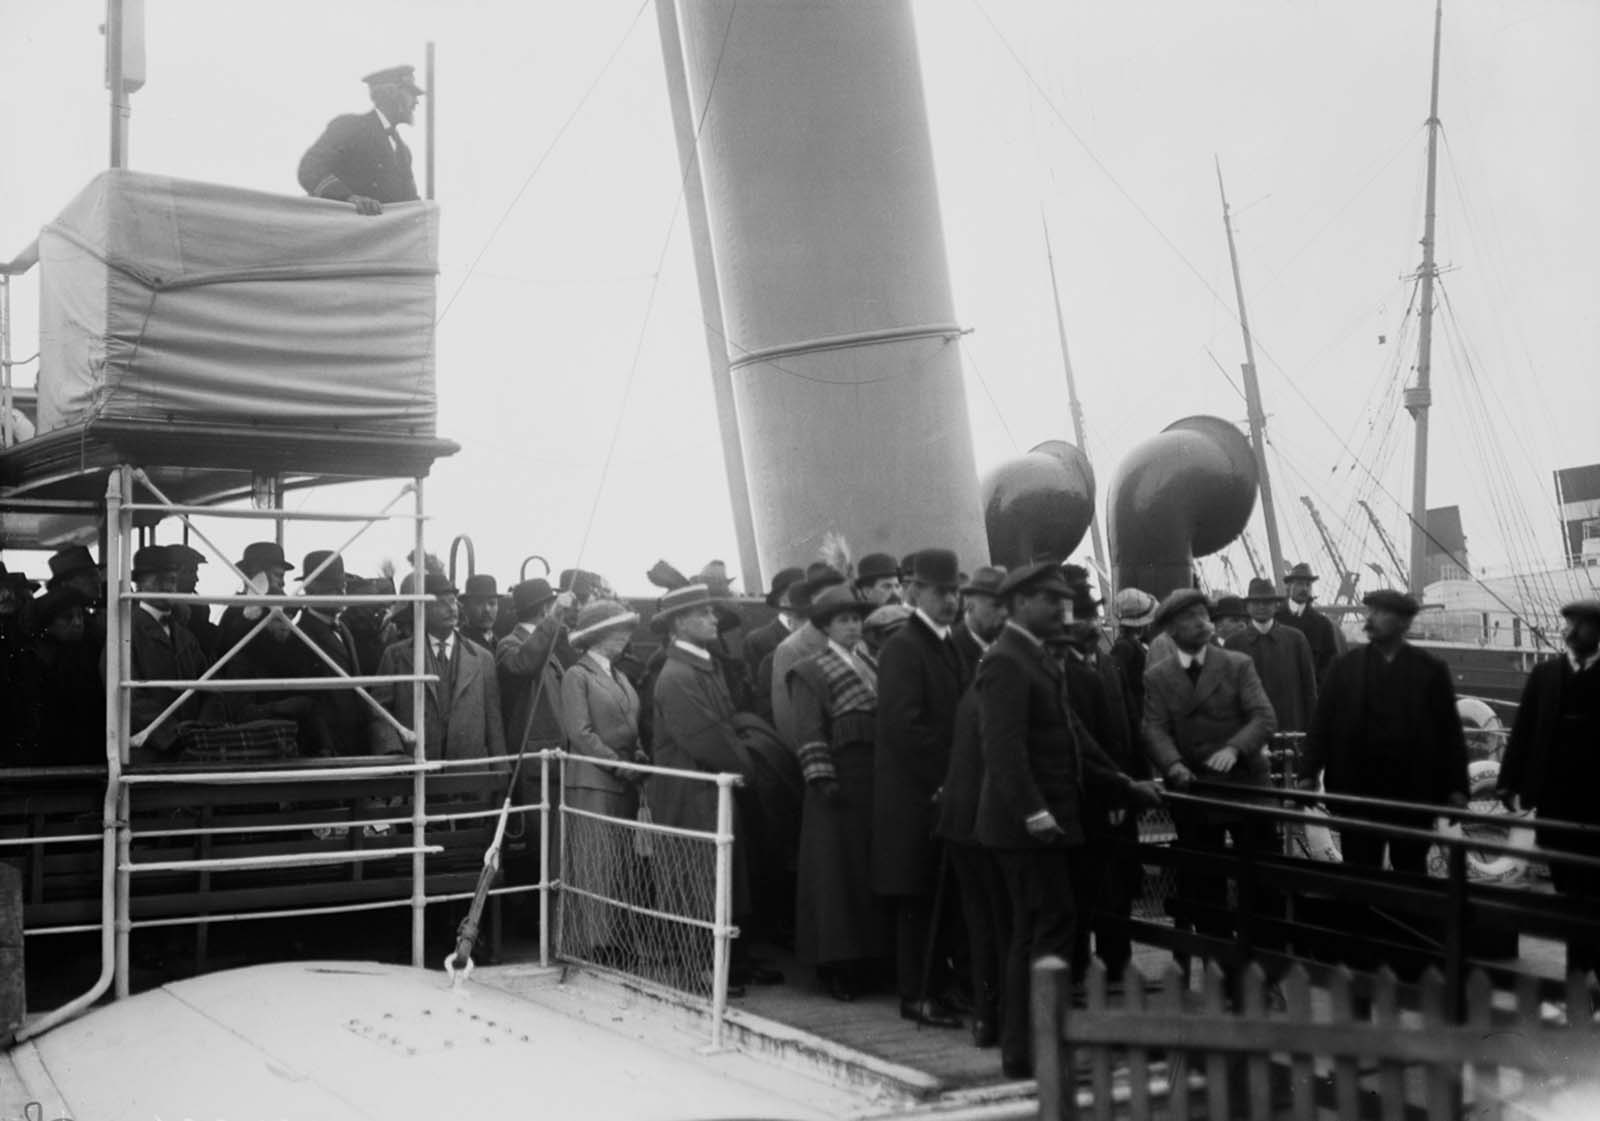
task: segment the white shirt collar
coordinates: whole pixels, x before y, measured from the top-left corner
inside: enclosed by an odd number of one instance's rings
[[[856,651],[846,648],[830,638],[827,642],[828,648],[838,655],[842,657],[847,661],[854,663],[858,656]]]
[[[170,616],[170,611],[164,612],[156,608],[148,602],[141,602],[140,607],[156,620],[164,625],[168,620]]]
[[[1186,671],[1191,664],[1198,664],[1203,667],[1205,663],[1207,651],[1211,648],[1209,643],[1201,646],[1197,652],[1191,654],[1175,646],[1176,654],[1180,667]]]
[[[1298,617],[1303,615],[1309,604],[1301,603],[1291,599],[1287,603],[1288,610],[1291,615]]]
[[[610,659],[598,652],[598,650],[592,648],[587,652],[587,656],[595,662],[608,677],[612,672],[612,663]]]
[[[950,626],[935,623],[920,607],[914,609],[915,615],[942,640],[948,640],[950,635]]]
[[[780,611],[777,616],[779,623],[786,631],[793,632],[802,622],[798,617],[786,611]]]
[[[1568,661],[1575,672],[1581,672],[1595,665],[1600,659],[1600,651],[1597,651],[1580,661],[1570,648],[1565,652]]]
[[[709,652],[703,648],[681,640],[673,639],[673,647],[683,651],[704,662],[710,663],[712,658]]]
[[[427,636],[429,644],[436,656],[447,659],[452,656],[456,639],[456,633],[452,632],[442,637]]]
[[[1261,634],[1265,634],[1270,633],[1276,623],[1270,618],[1264,622],[1251,618],[1251,626]]]

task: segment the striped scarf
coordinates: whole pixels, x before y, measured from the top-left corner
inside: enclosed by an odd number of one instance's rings
[[[813,661],[820,673],[826,690],[825,698],[831,742],[817,741],[801,745],[798,755],[806,781],[836,778],[832,755],[834,748],[856,742],[871,742],[875,737],[875,722],[878,699],[875,674],[841,656],[830,646],[817,655]]]

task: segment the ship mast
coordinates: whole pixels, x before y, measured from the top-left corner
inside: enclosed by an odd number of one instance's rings
[[[1425,585],[1428,438],[1431,397],[1431,352],[1434,287],[1437,270],[1435,261],[1436,180],[1439,121],[1440,50],[1442,21],[1442,0],[1437,0],[1434,31],[1428,137],[1424,231],[1422,240],[1423,258],[1419,273],[1422,289],[1415,385],[1404,392],[1404,405],[1413,418],[1415,427],[1409,583],[1411,592],[1420,599]]]
[[[1251,439],[1257,463],[1263,515],[1267,533],[1270,564],[1270,577],[1275,587],[1280,587],[1286,573],[1274,506],[1265,446],[1265,424],[1255,366],[1252,335],[1249,328],[1234,235],[1219,160],[1216,169],[1239,318],[1245,353],[1245,361],[1242,366]]]
[[[1069,397],[1069,407],[1073,423],[1075,440],[1079,449],[1087,456],[1088,452],[1083,409],[1077,391],[1075,376],[1069,353],[1047,221],[1041,215],[1059,338]],[[1091,518],[1088,532],[1091,540],[1103,600],[1111,597],[1106,559],[1098,522],[1097,504],[1091,503]]]

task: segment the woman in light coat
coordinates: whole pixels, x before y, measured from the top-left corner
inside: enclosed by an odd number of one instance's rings
[[[561,718],[570,757],[565,762],[564,809],[566,820],[563,881],[574,888],[619,903],[637,902],[638,872],[633,829],[615,822],[636,820],[639,804],[637,773],[585,762],[584,758],[626,762],[649,762],[639,744],[639,699],[631,683],[614,666],[631,636],[639,617],[616,601],[596,601],[583,608],[568,639],[581,656],[561,677]],[[635,954],[627,910],[584,895],[562,893],[562,952],[604,965],[627,967]]]

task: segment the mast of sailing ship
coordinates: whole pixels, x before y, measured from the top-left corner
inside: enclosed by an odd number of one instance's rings
[[[1418,353],[1415,384],[1404,392],[1404,405],[1415,423],[1409,586],[1411,593],[1420,600],[1426,583],[1425,560],[1426,555],[1427,473],[1429,410],[1432,403],[1430,374],[1434,287],[1437,270],[1435,259],[1436,178],[1439,119],[1440,52],[1442,19],[1442,0],[1436,0],[1428,136],[1424,230],[1422,241],[1423,259],[1418,273],[1421,283]]]
[[[1275,588],[1281,588],[1287,569],[1284,562],[1275,511],[1266,454],[1265,423],[1254,359],[1253,341],[1248,323],[1239,264],[1229,209],[1218,158],[1216,169],[1239,318],[1246,359],[1242,366],[1251,442],[1257,464],[1263,516],[1266,528],[1271,569],[1270,575]]]
[[[1083,408],[1078,395],[1074,371],[1070,359],[1048,225],[1041,213],[1059,339],[1069,397],[1069,408],[1073,422],[1075,438],[1079,450],[1088,455]],[[1091,518],[1088,531],[1091,539],[1102,599],[1109,599],[1111,595],[1109,572],[1099,527],[1099,521],[1095,503],[1091,503]]]

